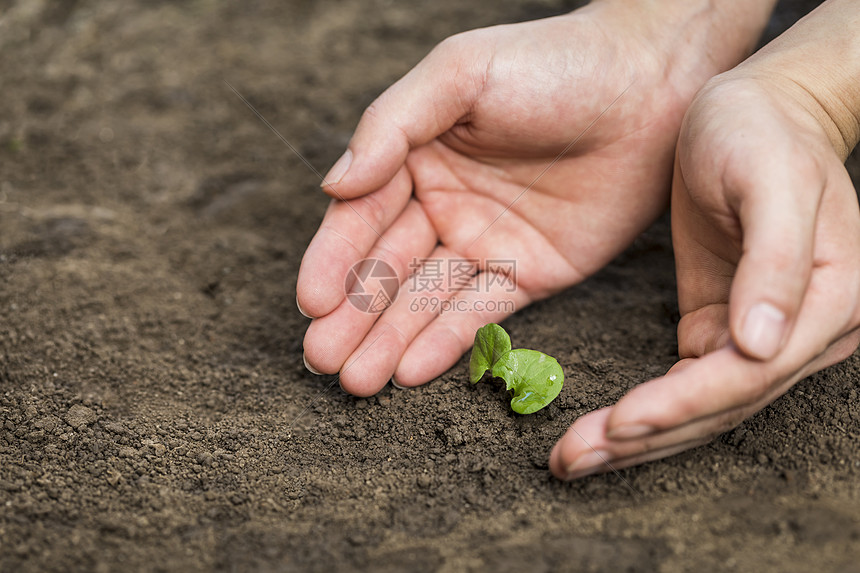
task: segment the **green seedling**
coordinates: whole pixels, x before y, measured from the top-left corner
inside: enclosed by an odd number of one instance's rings
[[[562,369],[556,359],[541,352],[525,349],[512,349],[510,337],[502,327],[494,323],[490,323],[479,329],[476,334],[474,345],[470,359],[470,381],[476,384],[488,370],[493,376],[504,380],[508,391],[514,392],[510,405],[514,411],[521,414],[531,414],[543,408],[558,396],[563,385],[564,377]]]

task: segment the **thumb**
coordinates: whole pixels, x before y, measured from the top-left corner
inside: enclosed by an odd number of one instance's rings
[[[409,150],[433,140],[468,115],[483,86],[489,55],[481,43],[472,40],[469,33],[449,38],[441,43],[413,69],[381,95],[365,110],[345,153],[334,165],[324,179],[321,185],[326,193],[337,199],[351,199],[379,189],[392,179],[405,162]]]
[[[810,157],[766,158],[745,176],[746,180],[735,186],[736,207],[743,236],[743,249],[731,290],[729,302],[729,325],[734,342],[746,355],[766,361],[776,355],[787,341],[807,289],[812,271],[816,220],[824,183],[820,171]]]

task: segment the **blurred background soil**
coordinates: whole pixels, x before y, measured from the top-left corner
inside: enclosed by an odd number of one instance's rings
[[[517,344],[557,355],[568,379],[559,400],[537,415],[522,417],[509,412],[498,387],[468,384],[465,359],[437,381],[409,392],[388,388],[368,400],[345,395],[330,378],[311,375],[301,365],[301,343],[308,321],[295,310],[295,283],[300,258],[327,205],[316,178],[224,85],[227,79],[321,172],[341,153],[363,108],[445,36],[470,28],[562,13],[576,4],[562,0],[471,1],[289,0],[150,2],[0,0],[0,571],[294,571],[513,571],[858,570],[860,559],[860,355],[804,380],[773,405],[705,447],[623,472],[564,484],[550,477],[546,460],[551,446],[577,416],[615,401],[635,384],[664,372],[676,359],[674,281],[668,223],[662,220],[602,273],[566,293],[526,309],[505,323]],[[783,2],[767,33],[772,37],[811,6]]]

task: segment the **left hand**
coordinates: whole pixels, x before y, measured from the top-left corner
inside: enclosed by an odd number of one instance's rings
[[[336,196],[303,259],[297,284],[297,301],[304,313],[314,318],[304,338],[304,363],[313,371],[338,375],[343,389],[364,397],[378,392],[393,376],[402,387],[422,384],[445,372],[471,347],[476,329],[583,280],[615,257],[663,210],[668,197],[674,147],[683,114],[692,98],[708,77],[734,64],[753,43],[766,9],[725,3],[708,11],[666,3],[664,11],[635,2],[596,1],[570,14],[527,23],[471,31],[446,40],[367,109],[326,190]],[[384,260],[404,279],[411,271],[409,261],[427,260],[445,267],[468,258],[477,261],[482,275],[467,277],[463,285],[436,294],[404,288],[395,302],[378,315],[357,310],[344,295],[344,279],[352,265],[367,256]],[[492,260],[516,260],[516,289],[507,289],[488,262]],[[416,304],[423,300],[463,304],[453,312],[440,312],[441,305]],[[757,13],[740,25],[731,15],[738,10]],[[416,277],[442,279],[424,266]],[[573,152],[563,153],[575,141]]]
[[[678,330],[680,360],[666,375],[636,387],[615,405],[591,413],[578,420],[552,451],[550,466],[557,478],[570,479],[665,457],[694,447],[735,426],[779,397],[800,379],[850,356],[860,343],[860,210],[856,193],[828,127],[822,124],[814,98],[774,74],[757,74],[754,66],[725,74],[710,81],[693,102],[685,118],[677,150],[672,201],[672,222],[681,318]]]

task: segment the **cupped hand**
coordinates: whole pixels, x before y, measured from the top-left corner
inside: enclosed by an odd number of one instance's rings
[[[684,110],[697,89],[716,71],[714,60],[694,50],[663,18],[631,3],[600,2],[562,17],[472,31],[446,40],[366,110],[343,158],[330,170],[324,189],[334,198],[303,259],[298,280],[297,301],[304,314],[314,318],[304,338],[305,365],[320,373],[339,374],[343,389],[365,397],[378,391],[393,377],[400,386],[414,386],[429,381],[451,367],[471,345],[477,328],[583,280],[621,252],[665,207],[670,184],[673,149]],[[393,267],[402,283],[397,300],[380,314],[361,312],[344,295],[345,276],[355,263],[366,258],[381,259]],[[447,271],[461,258],[475,261],[473,272],[452,285]],[[516,261],[516,275],[494,276],[493,260]],[[409,286],[432,279],[448,287],[430,292]],[[432,259],[408,282],[413,260]],[[728,59],[742,55],[748,40],[738,40]]]
[[[741,68],[712,80],[695,99],[686,116],[679,141],[672,195],[672,224],[681,317],[678,329],[680,361],[663,377],[637,386],[615,405],[583,416],[555,447],[550,458],[554,475],[572,478],[665,457],[707,441],[733,427],[786,392],[797,380],[851,356],[860,341],[860,212],[856,192],[822,120],[815,99],[793,82],[769,74],[757,75]]]

